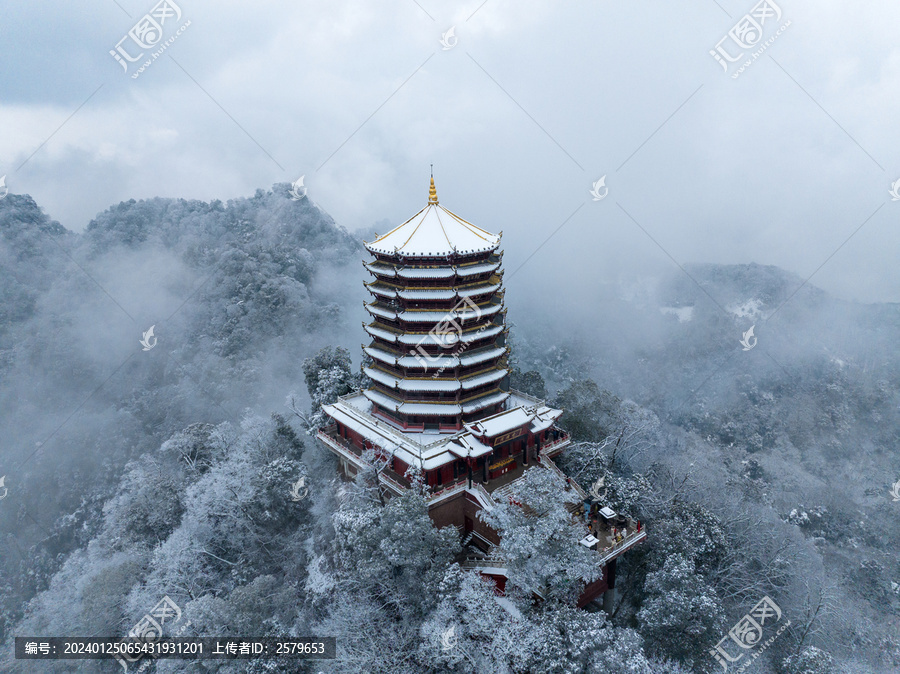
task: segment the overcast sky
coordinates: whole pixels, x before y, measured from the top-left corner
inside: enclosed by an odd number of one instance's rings
[[[82,230],[96,213],[122,200],[160,196],[226,200],[304,176],[310,197],[350,231],[386,220],[397,225],[424,205],[431,162],[442,204],[480,226],[504,233],[508,276],[541,246],[517,275],[554,284],[577,269],[586,284],[690,262],[777,264],[839,296],[866,301],[900,301],[900,203],[888,193],[900,174],[900,50],[896,38],[899,4],[778,1],[778,10],[762,11],[762,41],[743,51],[728,34],[756,4],[742,0],[661,2],[491,0],[449,4],[430,0],[383,2],[256,2],[176,0],[181,13],[164,21],[163,41],[190,22],[150,67],[132,79],[143,58],[125,70],[109,53],[155,4],[149,0],[1,2],[4,20],[0,25],[0,169],[11,192],[31,194],[50,215],[72,230]],[[710,53],[723,38],[722,50],[732,56],[746,52],[726,73]],[[737,66],[773,37],[763,54],[736,78]],[[589,190],[605,174],[604,200],[594,201]],[[130,37],[120,44],[129,56],[142,53]],[[749,45],[756,41],[752,32],[738,32]]]

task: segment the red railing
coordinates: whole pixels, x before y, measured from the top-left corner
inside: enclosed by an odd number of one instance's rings
[[[561,436],[557,439],[552,442],[545,444],[541,446],[541,453],[543,454],[563,443],[570,441],[569,433],[561,432]]]

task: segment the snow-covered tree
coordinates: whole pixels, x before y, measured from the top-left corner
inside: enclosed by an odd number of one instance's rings
[[[674,554],[667,557],[662,568],[647,575],[645,583],[646,596],[637,615],[641,633],[652,645],[654,651],[689,663],[694,662],[704,654],[710,644],[718,640],[725,629],[725,612],[721,602],[704,577],[696,572],[695,565],[691,558],[680,554]]]
[[[586,583],[591,582],[603,574],[597,553],[588,550],[577,543],[584,535],[584,527],[575,520],[565,505],[577,503],[579,498],[560,476],[546,468],[539,466],[525,471],[521,479],[514,482],[498,496],[494,496],[494,507],[479,512],[478,516],[497,531],[501,538],[499,549],[508,566],[510,577],[509,584],[526,592],[536,592],[545,597],[566,601],[577,599]]]
[[[554,401],[554,405],[566,411],[566,426],[576,440],[594,442],[601,442],[615,431],[621,401],[609,391],[601,390],[594,380],[584,379],[571,382],[568,387],[558,393]]]
[[[303,371],[307,387],[311,400],[311,411],[308,417],[299,412],[296,401],[296,394],[289,394],[288,404],[307,426],[308,430],[312,432],[329,423],[329,419],[322,409],[322,405],[332,404],[341,396],[360,388],[363,382],[362,376],[352,371],[350,352],[342,347],[325,346],[314,357],[305,359],[303,363]]]
[[[834,658],[827,652],[813,646],[808,646],[801,653],[787,657],[782,664],[782,674],[829,674],[834,671]]]

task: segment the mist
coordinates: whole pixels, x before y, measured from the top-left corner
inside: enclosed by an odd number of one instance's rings
[[[707,650],[766,592],[796,621],[822,610],[754,666],[775,674],[893,671],[900,665],[900,566],[896,555],[900,427],[900,272],[898,253],[900,52],[895,35],[897,5],[778,2],[762,26],[765,51],[749,63],[716,61],[716,46],[755,4],[725,0],[677,6],[491,0],[451,6],[418,0],[394,3],[179,3],[178,24],[188,26],[144,71],[109,54],[151,6],[122,0],[92,11],[46,3],[4,4],[0,78],[0,380],[0,645],[31,630],[123,632],[185,573],[202,588],[180,597],[199,634],[251,629],[329,630],[370,654],[392,643],[419,671],[465,671],[472,666],[422,655],[444,617],[488,595],[453,576],[448,534],[430,531],[415,499],[378,512],[365,485],[338,482],[336,462],[313,439],[317,403],[359,384],[368,300],[365,243],[405,221],[425,204],[432,173],[441,205],[486,230],[501,233],[512,381],[536,383],[574,426],[593,429],[561,467],[610,485],[619,509],[643,518],[655,539],[622,568],[623,595],[616,614],[602,619],[515,601],[527,624],[493,613],[497,633],[469,625],[472,645],[527,630],[607,630],[640,657],[630,672],[714,671]],[[370,573],[398,596],[398,613],[385,617],[378,598],[355,593],[350,569],[378,556],[375,534],[349,553],[335,534],[349,522],[392,533],[391,519],[415,522],[408,560],[440,559],[447,567],[413,592],[386,565]],[[490,642],[480,666],[549,672],[571,655],[536,656]],[[682,603],[707,607],[689,652],[667,635],[680,611],[666,583],[697,590]],[[184,562],[195,541],[221,541],[236,530],[246,550],[229,549],[218,567]],[[580,671],[625,671],[624,660],[598,645]],[[310,500],[294,512],[281,483],[302,473],[311,485]],[[637,433],[616,464],[608,445],[625,428]],[[679,534],[683,528],[718,552],[703,556]],[[318,391],[310,374],[321,360],[332,368]],[[157,671],[182,671],[190,662],[160,661]],[[246,511],[219,501],[229,488]],[[334,671],[355,672],[352,658],[334,663]]]

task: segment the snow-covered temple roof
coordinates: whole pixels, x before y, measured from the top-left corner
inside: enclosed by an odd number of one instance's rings
[[[472,427],[478,424],[469,424],[463,429],[454,433],[405,430],[371,414],[371,402],[373,397],[378,398],[382,395],[372,391],[359,391],[341,397],[332,405],[322,405],[328,416],[373,442],[409,465],[415,465],[427,470],[443,465],[459,457],[469,456],[473,458],[490,453],[493,447],[482,442],[477,438],[482,434]],[[517,391],[498,395],[499,400],[507,399],[507,410],[479,423],[487,423],[491,426],[489,435],[508,429],[540,422],[542,417],[559,416],[563,411],[547,407],[542,401]],[[384,404],[388,404],[388,400],[379,400]],[[520,407],[524,402],[528,408]]]
[[[471,254],[492,251],[499,246],[501,236],[486,231],[464,220],[439,204],[432,177],[428,205],[411,218],[386,234],[380,236],[370,243],[365,243],[366,248],[373,253],[419,257],[445,256],[453,254]]]

